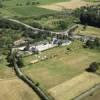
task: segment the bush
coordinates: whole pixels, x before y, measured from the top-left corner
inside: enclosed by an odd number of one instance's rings
[[[97,62],[93,62],[89,65],[89,69],[88,67],[87,71],[92,72],[96,72],[99,68],[99,64]]]

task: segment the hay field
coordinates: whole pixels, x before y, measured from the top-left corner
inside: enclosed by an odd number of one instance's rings
[[[83,6],[90,5],[94,4],[95,3],[88,2],[81,0],[72,0],[68,2],[63,2],[57,3],[46,5],[40,5],[39,7],[48,9],[53,10],[62,11],[60,10],[69,9],[74,9],[79,8]]]
[[[15,79],[11,79],[7,80],[6,78],[6,80],[2,79],[0,81],[0,100],[40,100],[37,96],[33,91],[30,87],[29,89],[29,86],[28,86],[22,81],[16,78]]]
[[[54,96],[55,100],[70,100],[76,96],[80,95],[82,93],[95,85],[99,83],[100,83],[100,77],[94,74],[86,72],[85,72],[80,75],[75,77],[70,80],[63,83],[55,87],[50,89],[49,92]]]

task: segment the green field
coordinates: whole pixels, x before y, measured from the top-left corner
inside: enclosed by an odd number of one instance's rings
[[[37,5],[32,5],[32,2],[35,0],[6,0],[2,1],[3,8],[0,8],[0,16],[12,17],[16,16],[21,17],[25,16],[23,17],[28,16],[37,16],[47,14],[55,13],[56,11],[49,10],[42,8],[37,7]],[[49,4],[57,2],[70,1],[68,0],[37,0],[40,4],[38,5],[45,4]],[[29,2],[29,5],[27,5],[27,2]]]
[[[40,4],[49,4],[61,2],[71,1],[69,0],[5,0],[3,3],[4,5],[12,7],[10,6],[16,6],[16,4],[19,4],[17,3],[24,5],[26,5],[27,2],[33,3],[31,2],[36,1],[40,2]]]
[[[56,13],[56,11],[49,10],[42,8],[35,7],[31,6],[27,7],[23,7],[11,8],[11,11],[16,12],[16,15],[23,16],[37,16],[47,14]]]
[[[79,27],[73,32],[76,34],[84,35],[91,36],[99,37],[100,39],[100,28],[90,26],[86,26],[85,30],[83,25],[79,25]]]
[[[24,6],[26,7],[23,6],[21,7],[15,7],[5,8],[1,8],[0,10],[1,14],[0,15],[3,16],[12,17],[16,16],[20,17],[31,16],[37,16],[41,15],[48,14],[56,13],[56,11],[48,10],[46,9],[33,6]]]
[[[69,46],[62,47],[58,47],[45,51],[40,54],[40,57],[42,57],[46,55],[48,58],[47,60],[43,61],[41,61],[35,64],[31,64],[31,61],[35,61],[33,60],[38,59],[34,56],[35,55],[24,58],[25,67],[23,69],[24,73],[25,73],[29,76],[34,80],[38,82],[44,87],[47,89],[51,88],[55,86],[64,82],[65,81],[70,79],[75,76],[80,74],[85,71],[85,70],[89,65],[91,62],[96,61],[100,61],[100,53],[97,51],[92,50],[88,49],[83,49],[82,44],[81,42],[77,41],[76,41],[70,45],[71,51],[68,51],[66,48]],[[57,56],[55,57],[51,57],[55,55]]]
[[[100,1],[98,0],[85,0],[83,1],[92,2],[98,2],[99,4]]]

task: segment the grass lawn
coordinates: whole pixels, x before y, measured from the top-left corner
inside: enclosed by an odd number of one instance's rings
[[[23,69],[24,72],[34,80],[40,82],[41,85],[47,89],[51,88],[68,80],[80,74],[85,71],[85,68],[87,68],[91,62],[96,61],[100,61],[100,53],[98,51],[87,49],[83,49],[82,47],[82,43],[79,41],[75,41],[69,46],[62,47],[58,47],[45,51],[40,54],[40,56],[42,56],[46,55],[48,58],[48,60],[37,62],[39,63],[34,64],[30,64],[30,61],[32,61],[37,58],[34,56],[35,55],[24,58],[25,67]],[[69,51],[65,48],[70,47],[71,49],[71,51]],[[56,54],[58,56],[50,58],[52,56]]]
[[[76,34],[84,35],[91,36],[95,36],[100,38],[100,28],[93,27],[91,26],[87,26],[85,30],[83,27],[85,27],[83,25],[79,25],[79,27],[73,32]]]

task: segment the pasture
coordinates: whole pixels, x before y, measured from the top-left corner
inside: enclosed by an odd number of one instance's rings
[[[82,7],[82,6],[93,5],[95,3],[88,2],[81,0],[72,0],[68,2],[63,2],[63,1],[59,3],[55,3],[46,5],[40,5],[39,7],[48,9],[53,10],[62,11],[60,10],[70,9],[74,9]]]
[[[79,26],[74,32],[75,34],[84,35],[90,36],[99,37],[100,39],[100,28],[90,26],[86,26],[84,29],[84,25],[79,25]]]
[[[56,13],[56,11],[48,10],[44,8],[40,8],[36,6],[38,5],[34,5],[32,4],[33,0],[27,1],[29,0],[4,0],[6,1],[2,1],[3,8],[2,6],[0,9],[0,16],[13,17],[17,16],[18,17],[33,16],[37,16],[47,14]],[[26,4],[29,3],[28,5]]]
[[[40,100],[36,94],[35,94],[31,88],[27,86],[24,82],[17,78],[13,79],[8,79],[4,80],[6,79],[0,80],[0,90],[1,88],[0,95],[0,100]]]
[[[69,80],[85,71],[85,70],[89,65],[91,62],[96,61],[100,61],[100,56],[99,58],[100,53],[97,51],[88,49],[84,49],[82,46],[83,44],[79,41],[75,41],[69,46],[61,47],[57,47],[43,52],[40,54],[39,55],[40,57],[47,56],[48,58],[47,60],[41,61],[37,63],[33,64],[29,63],[32,61],[36,59],[41,59],[36,56],[32,55],[33,56],[25,57],[24,60],[25,66],[26,67],[22,68],[23,72],[27,74],[29,76],[34,80],[40,83],[42,87],[46,87],[44,88],[49,89],[58,85],[68,80]],[[70,48],[70,51],[66,49],[69,48]],[[55,55],[57,56],[54,56]]]
[[[21,17],[34,16],[38,16],[46,14],[52,14],[57,12],[55,11],[49,10],[44,8],[40,8],[35,6],[23,6],[21,7],[12,7],[4,8],[0,8],[1,16],[12,17]]]
[[[33,3],[31,2],[38,1],[40,5],[45,4],[50,4],[60,2],[66,2],[71,0],[6,0],[2,3],[6,6],[10,6],[8,7],[15,6],[17,5],[15,4],[21,4],[25,6],[26,6],[26,3],[29,2],[30,2],[31,5]]]
[[[94,92],[93,91],[92,95],[88,96],[87,97],[82,99],[83,100],[100,100],[100,88],[98,89]]]
[[[39,0],[35,1],[31,0],[5,0],[1,2],[3,6],[3,7],[0,8],[0,16],[13,17],[17,16],[18,17],[33,16],[37,16],[46,14],[50,14],[55,13],[62,10],[69,9],[73,9],[80,8],[82,6],[86,6],[88,3],[88,5],[93,4],[95,3],[88,2],[81,0]],[[39,4],[35,4],[32,2],[39,2]]]
[[[49,91],[53,96],[54,98],[55,96],[55,100],[71,100],[77,96],[83,93],[97,84],[100,83],[100,79],[99,76],[92,73],[85,72],[83,73],[82,74],[75,77],[70,80],[63,83],[54,87],[55,88],[51,88]]]

